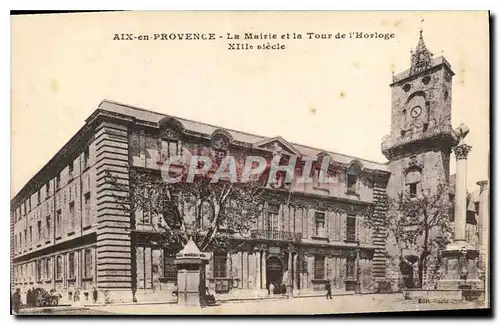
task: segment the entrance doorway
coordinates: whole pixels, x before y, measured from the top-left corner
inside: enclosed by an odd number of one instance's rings
[[[403,279],[405,288],[409,289],[414,288],[414,284],[413,269],[412,265],[402,261],[400,264],[400,269]]]
[[[273,256],[267,259],[266,268],[266,277],[267,281],[266,288],[269,289],[269,285],[273,282],[275,289],[275,293],[278,293],[280,287],[282,283],[283,271],[283,264],[281,260],[277,257]]]

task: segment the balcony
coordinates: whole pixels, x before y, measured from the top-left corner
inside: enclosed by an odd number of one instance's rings
[[[275,230],[269,230],[255,229],[251,231],[251,238],[258,239],[278,240],[283,241],[301,241],[302,237],[302,233],[298,233],[285,231]]]

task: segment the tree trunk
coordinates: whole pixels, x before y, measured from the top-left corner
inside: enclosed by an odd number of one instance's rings
[[[425,267],[425,259],[426,261],[425,253],[422,253],[419,259],[418,264],[418,280],[419,278],[418,288],[422,289],[423,283],[423,275]]]

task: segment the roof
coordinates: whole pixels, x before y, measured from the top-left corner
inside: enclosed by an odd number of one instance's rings
[[[207,259],[207,255],[201,252],[197,246],[191,238],[190,238],[186,245],[185,246],[180,252],[176,254],[176,258],[179,259]]]
[[[254,145],[266,140],[280,139],[282,137],[267,137],[234,130],[222,127],[194,121],[174,116],[164,114],[132,106],[109,100],[104,100],[99,104],[99,109],[130,116],[148,122],[157,123],[162,119],[166,117],[170,117],[174,118],[181,123],[183,127],[187,130],[207,135],[211,135],[217,130],[222,129],[229,133],[234,140],[245,143]],[[389,171],[386,163],[381,163],[337,153],[308,146],[295,143],[289,143],[304,156],[314,156],[320,153],[328,153],[334,161],[345,164],[348,164],[354,160],[356,160],[362,164],[364,168],[383,171]]]
[[[258,143],[266,143],[274,139],[280,140],[286,144],[291,145],[304,156],[314,156],[320,153],[328,153],[334,161],[345,164],[349,164],[353,161],[358,161],[365,168],[389,173],[388,167],[386,163],[381,163],[324,150],[294,143],[289,143],[280,137],[267,137],[234,130],[164,114],[132,106],[109,100],[103,100],[99,105],[97,110],[90,115],[86,122],[75,134],[11,199],[12,204],[27,195],[32,194],[30,188],[36,187],[38,183],[45,182],[46,175],[50,174],[54,167],[70,152],[75,149],[75,145],[84,137],[89,133],[92,117],[96,116],[99,110],[128,116],[134,119],[156,124],[162,119],[166,117],[170,117],[175,119],[180,122],[185,129],[210,136],[217,130],[223,130],[227,132],[232,136],[234,140],[244,143],[254,145]]]

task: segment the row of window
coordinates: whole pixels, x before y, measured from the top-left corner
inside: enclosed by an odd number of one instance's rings
[[[174,156],[182,155],[182,149],[181,141],[173,139],[161,139],[155,147],[157,148],[158,152],[157,162],[162,163],[167,159]],[[358,194],[358,180],[361,168],[358,164],[354,163],[348,167],[346,175],[346,192],[349,194]],[[215,161],[218,165],[227,155],[227,150],[218,148],[212,148],[215,157]],[[139,155],[144,154],[145,156],[146,140],[139,140]],[[276,183],[284,185],[284,173],[278,172],[276,176]],[[317,182],[319,179],[319,171],[312,168],[310,177],[311,177]]]
[[[213,278],[228,278],[227,269],[227,255],[214,255],[212,259],[213,261]],[[326,279],[325,266],[325,256],[319,255],[314,256],[314,267],[313,265],[314,279],[317,280],[321,280]],[[347,257],[345,265],[345,273],[347,278],[355,278],[355,273],[356,261],[354,257]],[[306,264],[302,268],[307,269]]]
[[[30,197],[23,202],[20,206],[16,208],[14,212],[15,216],[15,220],[21,220],[27,213],[31,211],[33,207],[32,205],[31,194]],[[89,165],[89,148],[86,148],[83,155],[83,168],[87,168]],[[72,162],[68,165],[69,177],[70,181],[73,177],[74,169],[74,162]],[[50,181],[49,181],[44,185],[45,189],[45,196],[46,198],[50,196],[50,192],[51,188]],[[55,188],[56,190],[60,188],[61,172],[56,175],[55,182]],[[41,193],[42,189],[40,187],[37,192],[37,201],[36,207],[42,203],[41,198]]]
[[[271,233],[281,230],[281,218],[279,212],[279,204],[268,204],[265,215],[264,226],[264,230]],[[314,236],[319,237],[328,237],[326,227],[325,212],[320,211],[316,211],[314,218]],[[348,214],[346,219],[345,228],[345,241],[356,241],[357,237],[356,214]],[[151,214],[145,211],[138,217],[139,224],[151,225],[152,221]]]
[[[24,237],[22,231],[14,235],[14,251],[16,252],[21,249],[33,246],[33,244],[37,244],[47,240],[50,240],[52,232],[51,215],[47,215],[43,224],[42,220],[38,220],[36,224],[35,239],[33,236],[33,226],[31,225],[26,229],[24,229]],[[84,225],[90,225],[90,208],[91,210],[90,201],[90,191],[84,195],[84,208],[82,217]],[[63,217],[62,210],[58,209],[56,212],[55,224],[56,236],[61,236],[64,231],[63,226],[64,222]],[[70,223],[70,229],[73,230],[76,228],[76,223],[75,204],[74,201],[69,202],[69,211],[68,220]]]
[[[77,252],[75,251],[60,255],[43,258],[14,267],[14,280],[16,283],[29,282],[53,281],[53,274],[55,274],[54,281],[61,281],[65,278],[68,280],[76,280],[78,262],[77,260],[80,255],[83,267],[83,279],[89,279],[93,277],[93,265],[92,248],[87,248]]]
[[[326,275],[325,270],[326,269],[325,262],[325,256],[317,255],[313,257],[314,259],[313,275],[315,280],[322,280],[326,279]],[[345,274],[346,278],[355,278],[356,259],[353,257],[347,257],[345,265]]]
[[[266,211],[265,226],[265,230],[272,232],[280,230],[280,225],[279,204],[268,204],[268,207]],[[314,218],[314,235],[318,237],[328,237],[326,232],[325,221],[325,212],[320,211],[316,211]],[[345,239],[348,241],[356,241],[356,214],[348,214],[346,219],[345,230],[346,228]]]
[[[169,254],[168,251],[156,248],[152,248],[143,246],[139,246],[136,248],[137,282],[138,289],[151,289],[156,285],[155,282],[160,281],[160,277],[174,282],[177,278],[177,269],[174,263],[175,255]],[[163,264],[159,262],[163,260]]]

